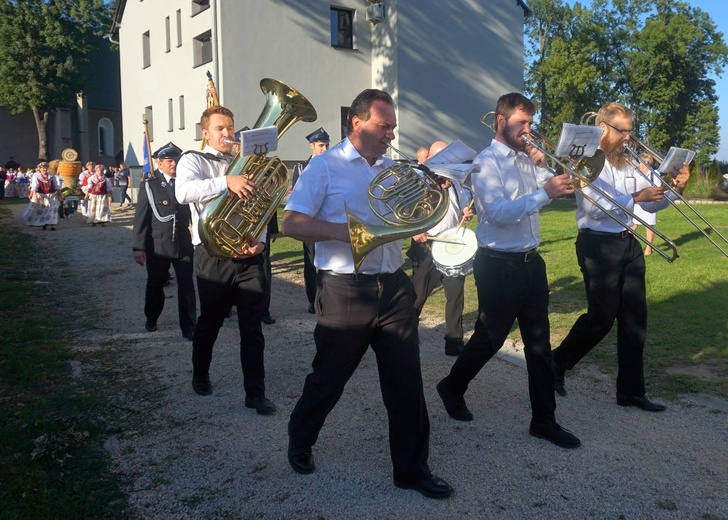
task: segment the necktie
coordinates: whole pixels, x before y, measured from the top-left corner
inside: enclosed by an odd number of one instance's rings
[[[169,181],[169,185],[173,191],[174,193],[175,185],[175,180],[174,178],[170,178]]]

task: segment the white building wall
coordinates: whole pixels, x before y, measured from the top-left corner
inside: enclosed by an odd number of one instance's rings
[[[260,79],[268,77],[276,79],[296,89],[312,103],[317,112],[317,120],[312,123],[297,122],[281,139],[276,154],[285,160],[304,160],[311,151],[304,136],[321,126],[325,128],[335,144],[341,138],[340,121],[340,108],[348,106],[359,92],[371,86],[370,60],[371,52],[371,26],[365,19],[361,0],[337,0],[335,7],[357,9],[354,24],[355,50],[338,49],[331,46],[330,23],[330,3],[322,0],[222,0],[220,4],[221,21],[220,50],[222,102],[236,114],[236,128],[253,125],[263,108],[265,99],[259,88]]]
[[[200,147],[199,141],[195,141],[195,124],[205,106],[206,70],[212,63],[193,68],[193,37],[211,28],[211,8],[192,17],[190,0],[150,0],[144,1],[128,0],[119,32],[122,90],[122,112],[124,131],[126,163],[133,165],[142,163],[141,148],[143,132],[142,117],[147,106],[153,106],[153,124],[149,126],[152,133],[152,152],[170,141],[185,149],[195,149]],[[150,32],[151,66],[143,68],[142,33]],[[176,12],[181,9],[182,32],[181,45],[177,46]],[[170,51],[166,52],[166,36],[165,19],[170,16]],[[168,130],[168,99],[172,99],[173,130]],[[180,96],[184,96],[184,128],[180,128]]]
[[[153,150],[171,140],[184,149],[198,149],[201,143],[195,140],[195,125],[205,107],[206,70],[213,72],[222,102],[236,114],[236,128],[253,125],[266,101],[258,86],[261,78],[270,77],[285,82],[305,95],[317,109],[318,119],[313,123],[297,123],[282,137],[277,155],[289,162],[307,158],[309,150],[304,136],[322,125],[336,143],[341,136],[340,112],[364,88],[383,88],[395,96],[399,125],[395,145],[412,157],[418,147],[439,139],[459,139],[478,151],[488,144],[493,134],[479,122],[483,113],[493,109],[499,95],[523,89],[523,10],[514,1],[490,0],[385,0],[386,19],[375,26],[365,20],[366,0],[210,0],[211,8],[191,18],[191,0],[127,0],[119,32],[121,64],[123,119],[126,157],[128,164],[140,164],[144,108],[150,104],[154,109]],[[355,9],[353,51],[331,47],[330,7]],[[216,61],[193,68],[193,38],[211,28],[216,39]],[[150,31],[151,67],[142,69],[142,33]],[[171,17],[171,51],[165,52],[165,16]],[[167,131],[167,107],[169,98],[173,98],[174,130]],[[182,45],[177,47],[176,10],[182,9]],[[179,98],[185,97],[185,128],[179,129]]]

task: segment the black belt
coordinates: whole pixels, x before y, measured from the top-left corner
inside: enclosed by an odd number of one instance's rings
[[[605,236],[615,238],[626,238],[631,237],[632,233],[626,230],[619,232],[608,232],[598,231],[587,228],[579,229],[579,233],[583,234],[587,234],[601,236]]]
[[[487,256],[495,258],[508,260],[513,261],[529,262],[532,258],[537,252],[535,248],[528,251],[522,252],[512,252],[500,251],[492,249],[486,248],[480,248],[483,253]]]
[[[369,282],[384,282],[388,279],[397,273],[360,274],[346,273],[339,273],[329,270],[319,270],[319,273],[354,281]]]

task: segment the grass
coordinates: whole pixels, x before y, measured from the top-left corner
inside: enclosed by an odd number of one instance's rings
[[[671,207],[658,214],[657,229],[676,242],[680,258],[669,264],[655,253],[646,258],[647,270],[648,328],[645,352],[646,381],[651,393],[669,396],[685,392],[703,392],[728,398],[728,260],[694,227],[675,208]],[[574,246],[577,231],[575,221],[575,201],[554,201],[541,212],[541,253],[546,261],[551,291],[550,315],[552,344],[555,348],[566,335],[578,316],[587,310],[582,276],[576,261]],[[280,269],[302,273],[301,246],[297,241],[284,237],[277,240],[272,248],[272,259]],[[606,372],[616,372],[616,336],[614,330],[582,361],[582,365],[595,364]],[[724,235],[728,237],[728,204],[695,204],[695,208]],[[472,276],[466,278],[464,324],[467,330],[472,330],[477,314],[477,294]],[[442,290],[436,290],[429,299],[423,311],[444,317],[445,296]],[[689,209],[682,207],[694,221],[699,220]],[[510,336],[514,339],[521,338],[516,327]],[[663,243],[658,239],[656,245],[664,247]],[[722,247],[728,251],[728,244],[722,243]],[[409,247],[409,240],[405,240],[405,249]],[[408,262],[404,267],[412,273]]]
[[[109,470],[109,460],[101,448],[108,431],[100,416],[106,405],[103,395],[94,389],[75,383],[70,376],[71,351],[66,339],[73,334],[68,327],[68,313],[63,314],[54,283],[53,262],[37,246],[34,238],[14,231],[7,225],[0,225],[0,266],[0,306],[2,347],[0,351],[0,413],[3,418],[0,435],[0,510],[3,519],[90,518],[122,518],[125,501],[117,479]],[[0,222],[7,222],[11,215],[9,209],[0,207]]]

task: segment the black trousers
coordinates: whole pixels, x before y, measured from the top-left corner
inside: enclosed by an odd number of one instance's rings
[[[272,267],[270,257],[270,246],[271,242],[267,242],[265,249],[262,255],[264,259],[265,287],[264,307],[264,311],[263,315],[270,315],[270,306],[272,287]]]
[[[544,261],[538,253],[532,253],[526,262],[523,254],[509,258],[496,258],[489,255],[487,249],[479,248],[474,261],[474,274],[478,295],[479,309],[474,331],[463,352],[456,361],[446,379],[449,387],[459,395],[465,393],[470,382],[503,345],[516,319],[521,333],[527,365],[529,394],[532,411],[532,423],[550,424],[555,421],[554,376],[550,365],[551,359],[550,331],[548,316],[549,292]]]
[[[427,462],[429,451],[429,421],[424,396],[420,365],[417,316],[413,306],[414,294],[410,280],[402,269],[379,280],[353,280],[332,275],[324,271],[319,272],[316,302],[318,319],[314,334],[316,353],[312,364],[313,370],[306,378],[302,394],[291,415],[288,427],[289,437],[289,449],[293,452],[309,449],[315,444],[325,420],[340,398],[347,383],[370,345],[376,356],[382,395],[388,416],[390,449],[395,480],[409,481],[431,475]]]
[[[303,242],[304,260],[304,279],[306,295],[309,303],[313,303],[315,301],[317,281],[317,272],[314,264],[315,248],[315,243],[307,243]]]
[[[174,267],[177,283],[178,310],[180,328],[183,334],[193,330],[196,322],[196,298],[193,277],[193,256],[186,256],[179,259],[164,258],[148,253],[146,263],[147,277],[144,312],[147,319],[156,322],[163,311],[165,302],[164,285],[167,281],[170,266]]]
[[[647,320],[644,255],[640,243],[631,235],[618,233],[609,235],[579,232],[576,242],[577,259],[583,275],[588,305],[588,312],[579,317],[566,337],[554,352],[554,361],[565,370],[573,368],[592,348],[598,344],[611,329],[617,319],[617,349],[618,363],[617,394],[621,396],[645,396],[643,357]]]
[[[438,283],[442,284],[446,299],[445,314],[446,325],[444,337],[446,341],[462,340],[463,336],[462,316],[464,307],[464,277],[451,277],[445,275],[437,269],[434,263],[431,250],[428,245],[413,241],[408,254],[412,261],[412,280],[416,296],[414,304],[419,317],[429,295],[436,287]]]
[[[194,372],[199,376],[207,375],[211,364],[213,347],[231,305],[236,304],[240,336],[240,356],[246,396],[257,397],[265,395],[264,347],[265,343],[261,325],[264,306],[264,260],[262,254],[242,260],[219,259],[210,256],[203,245],[195,247],[195,269],[200,301],[200,312],[194,332],[192,360]]]

